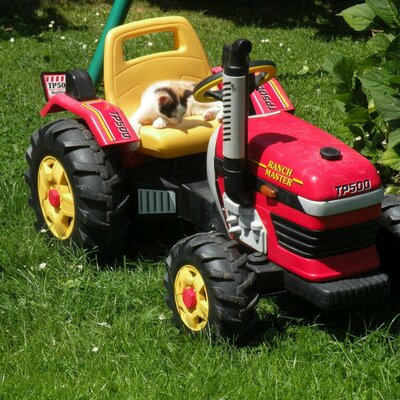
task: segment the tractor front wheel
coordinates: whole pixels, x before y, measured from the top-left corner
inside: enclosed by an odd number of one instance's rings
[[[117,152],[100,148],[92,134],[84,125],[73,119],[66,119],[50,123],[33,133],[26,157],[29,167],[25,175],[26,180],[31,192],[29,203],[36,215],[36,226],[38,230],[46,229],[52,237],[67,242],[71,241],[83,248],[96,251],[101,258],[111,258],[124,242],[129,225],[126,216],[130,200],[122,178],[119,156]]]
[[[194,335],[205,333],[210,333],[214,336],[239,341],[246,339],[254,325],[256,319],[255,308],[258,301],[258,294],[254,289],[254,274],[246,269],[247,256],[239,253],[236,242],[219,233],[212,232],[195,234],[180,241],[173,247],[169,256],[166,261],[167,272],[164,281],[167,291],[167,304],[172,310],[174,322],[181,329]]]

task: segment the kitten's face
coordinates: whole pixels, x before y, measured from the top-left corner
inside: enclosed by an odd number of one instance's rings
[[[158,109],[161,115],[170,121],[173,125],[179,124],[182,120],[187,109],[187,103],[188,99],[192,93],[190,90],[185,90],[178,88],[165,87],[163,88],[158,88],[155,92],[157,97]]]

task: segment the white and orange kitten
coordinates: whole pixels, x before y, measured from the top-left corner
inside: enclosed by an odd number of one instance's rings
[[[138,134],[142,125],[147,124],[151,124],[156,128],[161,129],[166,128],[168,124],[173,126],[179,124],[182,120],[184,116],[197,115],[202,115],[205,121],[209,121],[215,119],[222,120],[222,102],[202,103],[198,102],[193,98],[192,93],[195,83],[186,81],[177,81],[172,80],[168,81],[159,81],[149,86],[144,92],[142,96],[140,105],[138,109],[131,118],[132,125]]]

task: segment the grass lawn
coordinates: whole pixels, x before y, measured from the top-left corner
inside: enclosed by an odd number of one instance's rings
[[[344,399],[389,400],[400,399],[400,301],[396,294],[379,304],[336,312],[323,312],[290,295],[261,300],[258,308],[260,319],[255,337],[246,347],[235,347],[225,343],[211,344],[207,339],[195,340],[181,334],[172,326],[163,288],[164,260],[173,241],[166,227],[156,236],[135,234],[125,256],[108,268],[100,268],[79,249],[61,247],[33,229],[34,216],[27,204],[28,190],[23,177],[26,166],[24,155],[32,132],[45,122],[37,115],[44,103],[39,74],[43,71],[58,71],[88,66],[110,8],[109,2],[59,1],[19,1],[17,5],[0,5],[0,395],[0,399],[230,399]],[[340,116],[334,105],[320,100],[319,93],[329,81],[321,69],[325,53],[337,51],[362,57],[369,52],[362,37],[351,37],[343,24],[334,14],[347,6],[349,2],[338,1],[238,2],[237,8],[230,1],[135,1],[128,15],[128,21],[164,15],[180,14],[188,18],[196,29],[213,65],[220,63],[222,45],[244,36],[253,42],[252,59],[274,59],[279,69],[278,77],[297,109],[297,115],[326,130],[333,130]]]

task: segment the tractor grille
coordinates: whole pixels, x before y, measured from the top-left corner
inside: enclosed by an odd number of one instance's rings
[[[378,225],[378,220],[374,220],[346,227],[322,231],[309,229],[294,223],[272,213],[271,216],[279,244],[286,249],[300,256],[313,259],[333,256],[366,248],[374,244]]]

